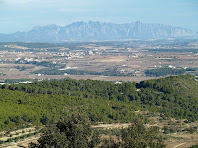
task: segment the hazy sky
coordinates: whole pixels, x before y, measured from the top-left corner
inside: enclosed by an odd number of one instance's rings
[[[171,25],[175,26],[179,26],[191,29],[198,32],[198,0],[0,0],[0,33],[10,33],[18,31],[26,31],[30,30],[33,26],[42,25],[56,24],[62,26],[69,24],[76,21],[90,21],[88,20],[105,22],[122,23],[130,23],[136,21],[141,21],[145,23],[158,23]]]

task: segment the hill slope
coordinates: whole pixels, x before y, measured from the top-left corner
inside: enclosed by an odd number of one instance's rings
[[[160,79],[143,81],[137,84],[133,83],[113,84],[112,82],[108,82],[91,80],[60,80],[36,82],[29,84],[2,85],[0,91],[0,129],[11,128],[13,127],[31,123],[36,124],[45,124],[53,122],[72,112],[86,112],[93,123],[94,122],[131,122],[134,117],[135,111],[140,110],[155,112],[159,112],[168,117],[172,117],[188,119],[190,121],[194,121],[198,119],[198,80],[196,77],[189,75],[184,75],[182,76],[173,76]]]

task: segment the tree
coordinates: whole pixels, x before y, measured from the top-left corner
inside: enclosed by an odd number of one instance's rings
[[[198,148],[198,144],[194,145],[193,145],[189,148]]]
[[[163,142],[161,137],[159,136],[159,132],[157,128],[157,127],[146,128],[143,124],[143,120],[139,119],[141,118],[137,118],[134,120],[134,124],[125,129],[123,129],[122,134],[122,142],[123,140],[122,147],[125,148],[160,148],[165,148],[165,146]]]
[[[72,114],[62,121],[60,121],[53,125],[51,125],[42,130],[42,134],[39,140],[38,139],[38,144],[34,144],[32,143],[28,146],[32,148],[34,147],[43,148],[83,148],[88,147],[92,148],[96,146],[99,142],[99,134],[96,132],[92,130],[89,120],[87,116],[83,114],[82,115],[78,114]]]

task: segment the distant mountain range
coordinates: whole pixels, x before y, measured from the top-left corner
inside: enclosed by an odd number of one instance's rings
[[[90,22],[75,22],[64,27],[56,26],[58,25],[36,26],[31,30],[27,32],[18,32],[10,34],[0,34],[0,42],[56,42],[79,41],[96,41],[115,40],[119,40],[140,39],[156,39],[179,38],[184,38],[188,37],[189,38],[198,37],[198,33],[194,32],[189,29],[160,24],[149,24],[143,23],[139,21],[133,23],[119,24],[109,23],[105,23],[89,21]]]

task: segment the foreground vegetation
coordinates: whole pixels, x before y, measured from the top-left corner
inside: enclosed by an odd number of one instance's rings
[[[20,147],[28,147],[28,142],[30,147],[43,147],[42,145],[46,144],[46,147],[54,147],[51,145],[56,145],[64,146],[68,144],[77,144],[76,147],[82,142],[78,142],[79,139],[83,141],[84,144],[91,142],[89,141],[86,142],[86,137],[89,137],[89,139],[95,139],[96,147],[106,147],[111,148],[120,147],[133,147],[135,148],[140,146],[145,147],[156,147],[156,143],[161,144],[165,143],[167,148],[171,148],[182,144],[182,147],[191,147],[197,143],[198,134],[198,126],[197,122],[186,123],[184,119],[165,118],[164,114],[156,113],[151,113],[147,111],[137,111],[136,114],[136,118],[130,123],[122,123],[102,124],[102,123],[90,126],[91,123],[88,118],[84,113],[65,116],[65,118],[54,123],[50,124],[44,127],[40,126],[44,128],[37,136],[35,130],[38,131],[39,127],[26,126],[20,127],[16,129],[7,131],[1,133],[3,134],[0,139],[4,143],[0,147],[12,146],[16,145]],[[84,134],[84,137],[78,138],[78,134],[80,135]],[[123,137],[128,137],[125,143]],[[76,138],[68,138],[72,135]],[[151,141],[154,145],[149,145]],[[124,145],[128,142],[128,146]],[[16,143],[10,143],[11,141]],[[131,131],[131,127],[133,127]],[[131,143],[129,142],[134,141]]]
[[[146,128],[143,124],[142,120],[139,118],[134,119],[134,124],[132,124],[127,128],[121,130],[121,137],[117,136],[118,141],[114,141],[110,138],[111,139],[103,139],[102,141],[97,130],[92,130],[90,122],[86,115],[82,114],[74,114],[69,116],[62,121],[60,121],[47,127],[43,129],[41,136],[38,141],[38,143],[30,143],[29,146],[31,148],[55,147],[64,148],[68,148],[66,147],[73,148],[71,147],[80,148],[86,148],[84,147],[92,148],[96,147],[107,148],[117,148],[121,147],[126,148],[144,148],[148,147],[155,148],[163,148],[166,146],[165,145],[162,139],[159,135],[159,131],[156,127]]]

